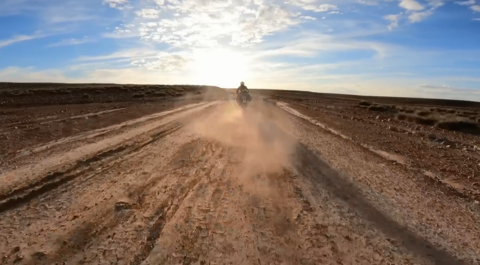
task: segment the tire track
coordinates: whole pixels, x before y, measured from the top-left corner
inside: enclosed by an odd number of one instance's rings
[[[197,139],[184,145],[176,154],[172,156],[172,160],[168,163],[168,167],[172,169],[170,176],[174,176],[178,179],[184,179],[183,183],[172,184],[168,186],[172,187],[171,193],[167,195],[167,202],[163,203],[155,212],[153,223],[149,228],[148,235],[145,240],[140,251],[136,254],[132,264],[159,264],[156,259],[151,260],[150,254],[157,244],[159,239],[164,239],[163,233],[165,226],[169,224],[169,232],[171,233],[171,223],[182,226],[185,213],[189,221],[196,223],[195,219],[191,214],[192,206],[185,206],[185,201],[188,201],[188,205],[195,201],[202,201],[205,195],[203,191],[212,184],[216,183],[215,179],[212,180],[213,169],[220,158],[224,156],[224,150],[218,144],[203,140]],[[202,229],[195,225],[188,234],[179,233],[185,242],[178,247],[184,248],[188,245],[194,245],[195,241]],[[202,160],[200,159],[208,156],[208,160]],[[177,216],[180,210],[181,216]]]
[[[0,213],[10,210],[30,201],[63,185],[81,176],[94,171],[102,165],[108,162],[112,162],[125,156],[139,151],[143,148],[156,142],[170,134],[180,130],[183,126],[177,123],[173,128],[163,130],[150,136],[151,139],[137,145],[124,145],[95,155],[85,160],[78,162],[66,170],[54,172],[40,179],[39,181],[13,191],[8,194],[0,196]],[[102,170],[108,169],[110,167],[107,167]]]

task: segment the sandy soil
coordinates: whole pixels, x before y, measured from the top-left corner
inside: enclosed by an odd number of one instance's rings
[[[94,116],[114,117],[130,107],[92,108],[80,113],[73,111],[67,119],[80,115],[84,129],[64,135],[60,134],[12,147],[13,151],[2,158],[0,182],[0,259],[2,264],[480,264],[479,206],[471,197],[449,192],[419,174],[418,168],[406,163],[393,163],[390,156],[382,156],[365,147],[369,142],[365,138],[348,136],[348,127],[334,126],[320,117],[337,117],[332,114],[312,115],[311,108],[290,102],[279,102],[257,98],[245,111],[230,101],[185,102],[178,106],[146,107],[147,111],[118,120],[111,120],[89,127],[85,121]],[[65,116],[49,117],[56,129]],[[30,140],[20,134],[17,139]],[[351,123],[339,119],[338,124]],[[11,127],[4,134],[17,130]]]

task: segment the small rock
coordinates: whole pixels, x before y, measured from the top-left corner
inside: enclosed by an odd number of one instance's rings
[[[131,209],[131,204],[129,202],[125,201],[120,201],[116,202],[115,206],[115,210],[118,211],[126,210]]]
[[[47,255],[43,252],[39,252],[41,251],[37,252],[36,252],[32,254],[32,258],[35,260],[42,260],[46,259]]]
[[[434,140],[438,138],[433,134],[429,134],[428,137],[429,139]]]
[[[399,131],[398,128],[397,128],[393,126],[389,126],[388,128],[391,132],[392,131],[398,132]]]
[[[480,202],[476,200],[475,199],[474,204],[479,205],[480,203]]]
[[[380,120],[380,116],[376,116],[377,121],[379,118]]]
[[[17,246],[13,248],[12,253],[16,253],[20,251],[20,247],[18,246]]]
[[[14,259],[13,263],[17,263],[21,262],[24,258],[24,256],[22,255],[16,255],[15,259]]]

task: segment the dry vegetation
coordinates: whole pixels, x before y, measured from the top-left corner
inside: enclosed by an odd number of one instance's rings
[[[386,114],[391,114],[398,120],[414,123],[427,126],[435,126],[442,129],[467,133],[476,134],[480,133],[480,127],[478,123],[480,122],[480,113],[472,111],[438,108],[429,108],[413,106],[405,106],[385,105],[364,101],[360,101],[359,106],[366,108],[370,111],[382,112]]]
[[[180,85],[129,85],[107,84],[61,84],[39,83],[0,83],[0,106],[19,106],[65,104],[107,103],[118,102],[128,102],[168,100],[189,96],[195,96],[208,95],[216,97],[223,92],[220,88],[208,86]]]

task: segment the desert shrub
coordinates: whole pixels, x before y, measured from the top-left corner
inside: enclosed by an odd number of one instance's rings
[[[371,103],[366,101],[362,101],[358,104],[361,106],[370,106],[373,104]]]
[[[159,92],[161,91],[157,92],[156,92],[151,95],[154,97],[164,97],[168,95],[164,92]]]
[[[414,110],[410,109],[405,109],[405,113],[409,113],[410,114],[414,113]]]
[[[377,111],[382,112],[387,111],[387,107],[386,106],[378,105],[372,105],[368,107],[368,110],[371,111]]]
[[[478,113],[470,111],[464,111],[463,114],[470,116],[478,115]]]
[[[453,131],[467,132],[468,131],[475,131],[479,129],[478,125],[474,123],[466,121],[442,121],[437,124],[437,127],[443,129]]]
[[[456,111],[452,109],[449,109],[445,111],[448,113],[455,113]]]
[[[414,115],[403,114],[399,114],[395,117],[399,120],[402,120],[418,124],[428,126],[434,126],[437,122],[437,120],[432,118],[425,118],[420,116]]]
[[[407,115],[405,114],[398,114],[396,117],[397,119],[402,121],[407,119]]]
[[[470,116],[469,119],[470,120],[476,121],[477,117],[475,116]]]
[[[385,106],[387,109],[394,110],[396,109],[396,106],[394,105],[387,105]]]
[[[429,126],[434,126],[437,122],[437,120],[435,119],[430,118],[414,117],[414,122],[418,124]]]
[[[417,115],[422,117],[429,116],[431,113],[429,111],[425,111],[421,110],[416,112]]]
[[[133,98],[144,98],[145,96],[145,94],[143,93],[137,93],[133,95]]]
[[[85,93],[85,94],[82,95],[82,98],[85,99],[89,99],[92,97],[90,95]]]

